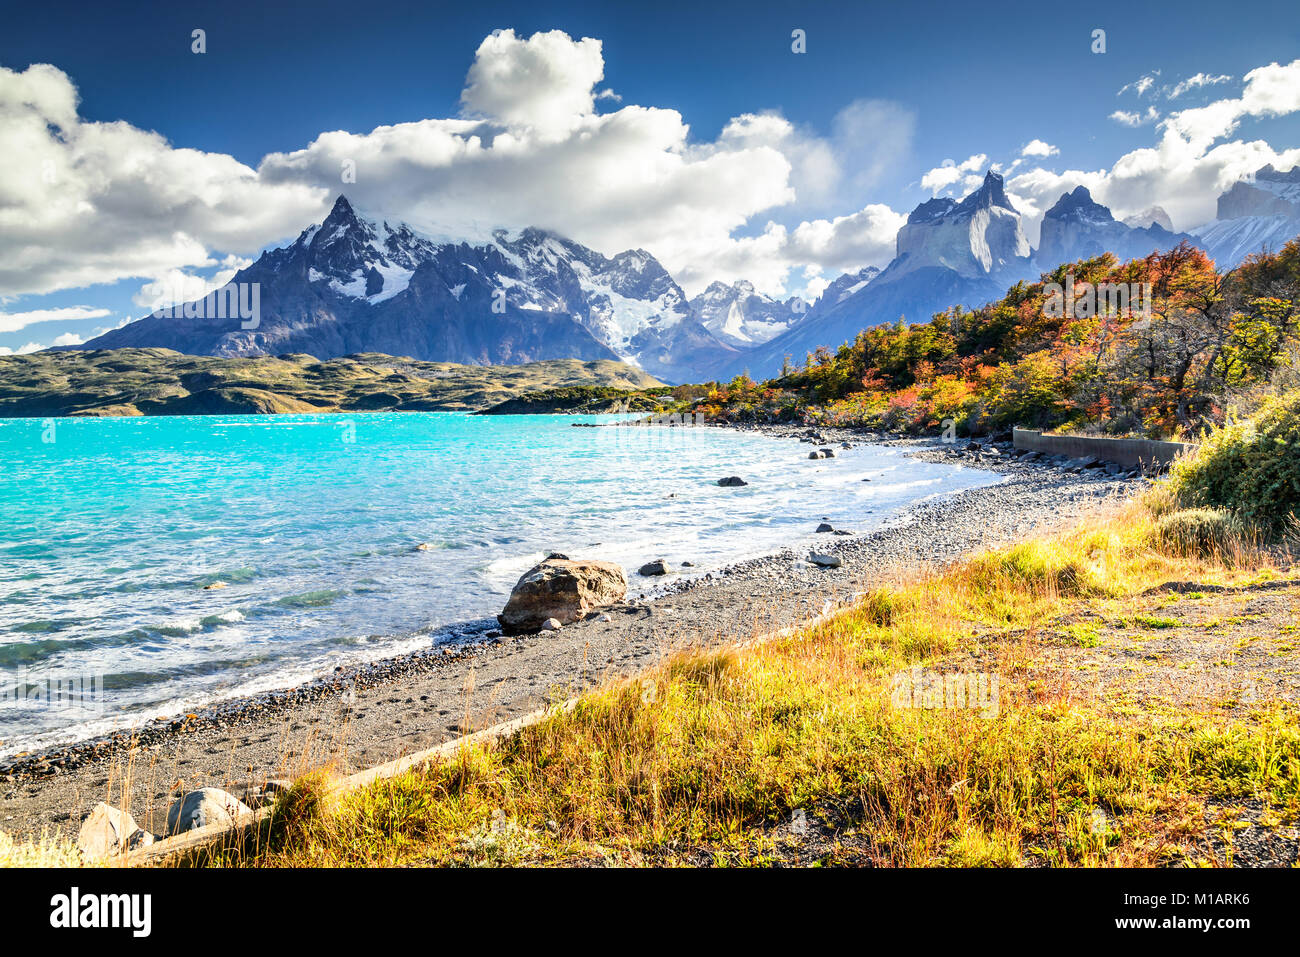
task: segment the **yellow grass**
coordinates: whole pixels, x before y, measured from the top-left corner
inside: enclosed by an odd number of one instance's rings
[[[744,647],[683,653],[636,679],[614,683],[584,697],[576,710],[525,730],[497,747],[465,748],[454,761],[328,801],[319,777],[285,800],[269,841],[254,852],[225,852],[210,863],[288,865],[673,863],[862,862],[903,865],[1141,865],[1206,861],[1207,809],[1222,802],[1261,801],[1281,820],[1300,812],[1300,730],[1290,703],[1264,703],[1243,717],[1226,715],[1217,703],[1136,715],[1039,666],[1046,629],[1080,637],[1061,621],[1085,608],[1115,610],[1170,580],[1237,586],[1285,573],[1269,554],[1244,541],[1202,556],[1168,546],[1147,506],[1135,504],[1094,524],[971,557],[935,576],[876,590],[832,620],[787,638]],[[899,681],[915,668],[998,679],[996,700],[979,707],[926,707],[924,695],[899,697]],[[811,846],[791,824],[799,811],[829,838]]]

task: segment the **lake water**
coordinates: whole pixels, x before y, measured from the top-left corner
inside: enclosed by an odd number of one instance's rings
[[[519,416],[488,417],[435,413],[377,413],[350,415],[0,419],[0,755],[126,726],[237,694],[291,685],[337,665],[428,647],[459,623],[496,615],[520,575],[550,551],[617,561],[629,570],[633,595],[652,586],[634,570],[653,558],[694,562],[694,575],[804,539],[822,518],[865,532],[923,498],[991,483],[989,472],[912,461],[893,449],[867,446],[838,451],[835,460],[808,460],[808,444],[711,428],[573,428],[596,417]],[[103,693],[89,710],[32,699],[31,686],[68,679],[102,683]],[[719,488],[716,479],[734,473],[750,481],[744,488]],[[12,693],[19,681],[27,681],[27,698]]]

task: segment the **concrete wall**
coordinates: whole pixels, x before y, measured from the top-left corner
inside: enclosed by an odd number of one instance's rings
[[[1037,451],[1050,455],[1063,455],[1073,459],[1087,456],[1129,467],[1135,466],[1164,465],[1173,461],[1177,456],[1195,447],[1185,443],[1149,440],[1063,435],[1016,428],[1013,432],[1014,448]]]

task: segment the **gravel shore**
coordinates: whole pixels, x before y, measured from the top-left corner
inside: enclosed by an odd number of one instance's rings
[[[529,712],[613,676],[635,673],[681,647],[726,644],[804,620],[878,583],[954,560],[972,549],[1022,538],[1037,529],[1073,521],[1109,499],[1128,496],[1143,479],[1042,459],[1028,463],[1002,448],[860,435],[849,430],[761,427],[767,432],[834,448],[845,442],[905,446],[912,455],[987,469],[1003,476],[998,484],[915,505],[882,528],[865,535],[812,534],[780,552],[695,579],[670,582],[650,601],[633,600],[558,631],[512,638],[486,637],[491,621],[468,623],[456,641],[413,654],[342,670],[295,688],[230,701],[196,714],[151,722],[138,730],[0,762],[0,830],[30,837],[47,831],[72,837],[97,801],[127,806],[143,828],[158,831],[174,793],[212,785],[238,793],[244,786],[330,763],[346,774]],[[840,567],[821,568],[808,561],[810,549],[839,557]]]

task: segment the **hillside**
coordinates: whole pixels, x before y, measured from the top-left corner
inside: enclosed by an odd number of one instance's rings
[[[46,352],[0,358],[0,417],[305,413],[361,411],[455,411],[485,408],[527,392],[580,386],[637,390],[661,385],[655,378],[629,365],[610,360],[557,359],[510,366],[461,365],[366,353],[321,362],[310,356],[227,358],[185,355],[169,349],[128,349]]]
[[[1277,253],[1253,255],[1233,271],[1222,270],[1189,243],[1123,263],[1110,254],[1058,266],[1035,282],[1018,281],[1000,298],[973,310],[958,306],[936,313],[929,322],[891,324],[862,330],[840,349],[820,348],[801,365],[761,384],[741,375],[686,410],[732,421],[801,421],[811,424],[855,425],[914,434],[950,429],[959,434],[981,434],[1015,425],[1161,437],[1194,434],[1223,420],[1233,406],[1250,407],[1259,393],[1293,384],[1300,372],[1300,243],[1297,239]],[[1117,306],[1108,296],[1118,288],[1131,294]]]

